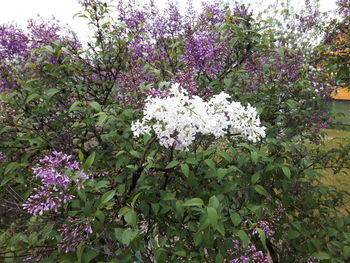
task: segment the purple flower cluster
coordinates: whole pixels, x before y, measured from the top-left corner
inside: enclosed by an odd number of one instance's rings
[[[223,40],[223,39],[219,41],[220,35],[216,27],[216,25],[224,23],[228,8],[217,3],[215,4],[205,4],[202,14],[199,14],[199,18],[196,26],[187,31],[185,48],[183,56],[181,59],[185,64],[188,69],[198,74],[205,74],[211,77],[213,77],[221,71],[223,70],[225,64],[224,62],[228,55],[227,41]]]
[[[268,221],[262,220],[257,223],[257,228],[258,228],[262,229],[265,233],[266,237],[268,238],[272,237],[275,233],[275,231],[274,229]],[[253,230],[252,234],[254,235],[258,235],[258,234],[257,230]]]
[[[66,221],[58,231],[61,235],[63,238],[60,244],[65,253],[69,253],[71,251],[75,251],[76,249],[82,241],[88,240],[89,236],[93,233],[92,229],[91,224],[93,220],[86,220],[85,222],[81,222],[80,218],[68,217],[67,222]]]
[[[32,51],[36,49],[40,48],[45,45],[51,45],[54,40],[65,41],[69,42],[69,46],[73,48],[80,48],[81,44],[77,41],[68,41],[70,40],[67,36],[63,36],[59,33],[61,33],[62,29],[57,20],[53,19],[52,22],[42,21],[36,22],[38,21],[30,20],[28,23],[28,31],[26,32],[19,28],[13,25],[0,25],[0,58],[7,59],[16,57],[20,56],[26,58],[30,56]]]
[[[305,263],[319,263],[320,261],[320,260],[315,258],[311,256],[307,259],[307,262]]]
[[[0,26],[0,58],[4,59],[11,58],[12,58],[16,56],[25,56],[29,55],[28,50],[29,39],[27,35],[21,30],[12,25],[8,25],[8,26],[4,25]]]
[[[34,188],[35,194],[31,195],[27,200],[25,204],[23,204],[23,208],[29,213],[35,215],[42,215],[46,211],[51,211],[58,212],[58,209],[71,200],[76,196],[68,194],[64,191],[56,187],[52,187],[45,185],[38,188]]]
[[[301,52],[297,52],[293,53],[288,51],[285,51],[283,56],[274,52],[267,54],[260,54],[259,56],[251,57],[244,65],[245,70],[246,70],[250,77],[250,81],[247,85],[256,88],[251,92],[257,92],[255,91],[264,92],[260,88],[267,84],[271,84],[271,82],[279,83],[279,85],[284,85],[285,87],[286,93],[293,92],[292,88],[292,84],[298,79],[300,75],[300,71],[303,67],[303,60]],[[266,70],[269,70],[270,73],[267,74]]]
[[[337,10],[339,14],[343,15],[345,17],[350,17],[350,1],[348,0],[339,0],[336,2],[337,6],[338,10]]]
[[[196,13],[189,5],[187,13],[182,14],[176,5],[169,3],[165,10],[159,10],[154,4],[142,5],[134,1],[120,1],[117,7],[118,11],[118,19],[124,26],[118,29],[116,34],[124,37],[132,35],[133,36],[127,46],[129,53],[128,70],[119,74],[117,81],[118,93],[115,97],[118,103],[141,108],[144,97],[157,93],[159,77],[163,80],[170,81],[174,79],[192,94],[207,97],[212,93],[210,87],[203,91],[198,88],[196,82],[198,77],[202,75],[212,78],[223,72],[225,72],[235,65],[235,52],[231,52],[232,46],[231,40],[236,35],[230,31],[220,32],[217,27],[228,21],[228,17],[235,19],[235,23],[241,23],[243,19],[237,21],[237,17],[247,18],[251,13],[243,6],[235,6],[232,12],[228,6],[218,3],[203,5],[202,12]]]
[[[215,40],[219,37],[214,35],[214,33],[208,33],[202,30],[202,34],[195,35],[190,37],[187,41],[184,55],[183,59],[187,67],[200,74],[206,74],[211,77],[215,76],[219,72],[223,70],[226,53],[225,47],[224,43]]]
[[[234,250],[229,251],[229,254],[232,256],[238,257],[229,261],[231,263],[269,263],[271,262],[267,256],[261,251],[256,248],[254,244],[250,245],[246,248],[244,248],[242,243],[237,240],[232,241],[234,242],[233,246]]]
[[[6,156],[1,152],[0,153],[0,164],[3,163],[5,163],[7,160]]]
[[[76,161],[71,161],[71,156],[63,153],[54,151],[51,156],[45,156],[33,170],[36,177],[41,179],[42,186],[38,188],[34,188],[35,194],[31,195],[23,206],[23,208],[33,215],[42,215],[46,211],[52,211],[57,212],[57,210],[76,196],[69,194],[69,186],[74,182],[78,184],[78,189],[83,187],[82,181],[88,179],[88,177],[80,167],[80,163]],[[70,173],[66,172],[70,169]],[[74,175],[74,180],[72,175]]]
[[[282,205],[279,205],[269,214],[265,216],[268,216],[268,219],[271,224],[275,224],[279,222],[283,217],[284,214],[286,210]]]

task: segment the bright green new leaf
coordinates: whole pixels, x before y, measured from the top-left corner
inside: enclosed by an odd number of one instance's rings
[[[217,228],[218,222],[218,215],[216,209],[212,207],[207,207],[208,218],[210,223],[213,227],[214,229]]]
[[[254,188],[256,192],[262,195],[267,196],[268,194],[268,193],[263,186],[259,185],[255,185]]]
[[[96,156],[96,152],[94,152],[96,151],[92,152],[86,160],[83,166],[84,170],[88,170],[92,165],[94,161]]]
[[[90,103],[90,107],[91,107],[97,111],[100,112],[102,111],[101,105],[97,102],[95,101]]]
[[[291,177],[291,173],[290,169],[286,166],[283,166],[282,169],[283,172],[286,177],[290,179]]]
[[[179,163],[179,161],[175,160],[171,161],[166,167],[166,169],[170,169],[176,167]]]
[[[181,166],[181,170],[183,174],[187,177],[189,176],[189,170],[190,172],[189,167],[187,164],[182,164]]]
[[[243,242],[245,248],[246,247],[247,247],[249,243],[249,238],[247,234],[244,230],[239,230],[237,233],[242,242]]]
[[[186,201],[183,205],[184,206],[204,206],[204,203],[202,199],[198,198],[193,198],[191,199]]]
[[[109,191],[104,194],[103,195],[101,198],[101,203],[104,204],[111,200],[114,196],[116,192],[116,190],[111,190]]]
[[[322,260],[331,259],[331,257],[328,253],[324,252],[320,251],[322,252],[318,252],[314,254],[313,255],[314,258]]]

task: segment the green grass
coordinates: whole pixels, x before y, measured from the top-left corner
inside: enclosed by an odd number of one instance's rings
[[[335,174],[333,172],[331,169],[326,169],[321,172],[325,176],[322,180],[323,183],[334,186],[340,190],[346,191],[350,193],[350,169],[345,169],[339,173]],[[350,131],[337,130],[331,129],[326,129],[323,131],[327,134],[324,140],[324,145],[321,147],[325,150],[329,150],[334,148],[338,148],[342,145],[350,143]],[[346,202],[349,204],[345,208],[350,211],[350,202]],[[345,212],[345,209],[340,209]]]
[[[325,145],[325,149],[337,148],[340,146],[338,145],[350,143],[350,131],[341,130],[329,129],[325,129],[323,130],[327,135],[324,141]]]

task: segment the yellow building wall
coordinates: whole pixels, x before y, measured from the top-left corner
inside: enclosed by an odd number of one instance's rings
[[[331,94],[332,98],[336,100],[350,100],[350,93],[349,88],[337,88],[337,91]]]

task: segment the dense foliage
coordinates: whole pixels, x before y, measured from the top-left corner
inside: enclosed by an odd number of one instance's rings
[[[350,218],[348,212],[340,210],[349,194],[323,184],[321,171],[328,169],[338,173],[350,166],[349,144],[326,152],[320,148],[322,136],[321,128],[327,125],[329,117],[319,109],[332,91],[324,81],[329,75],[317,66],[313,52],[305,52],[305,45],[294,45],[295,38],[286,38],[266,20],[256,19],[245,5],[205,4],[199,13],[190,6],[184,14],[171,2],[163,12],[151,3],[142,7],[136,3],[119,1],[116,16],[111,10],[115,8],[99,0],[86,0],[81,3],[84,10],[79,16],[89,20],[95,37],[84,49],[73,34],[64,31],[59,25],[30,22],[28,32],[8,24],[0,27],[0,247],[0,260],[11,262],[186,262],[276,263],[348,262],[350,255]],[[170,89],[177,84],[187,97],[176,103]],[[243,133],[254,124],[260,136]],[[181,138],[189,138],[186,146],[181,148]],[[172,143],[159,140],[159,133]],[[199,115],[197,109],[203,108],[206,115]],[[138,120],[146,120],[139,126],[135,126]]]

